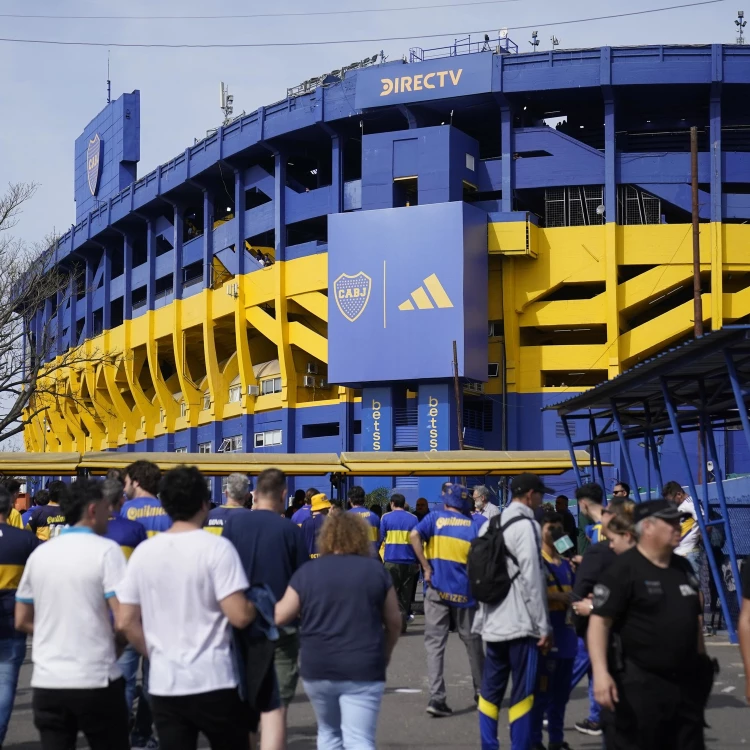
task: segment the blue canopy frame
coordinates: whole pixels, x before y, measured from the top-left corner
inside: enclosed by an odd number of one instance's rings
[[[742,429],[750,450],[750,418],[747,413],[750,400],[750,325],[729,326],[673,348],[634,367],[617,377],[585,392],[546,408],[556,410],[561,418],[578,485],[582,483],[581,471],[575,460],[575,449],[586,445],[594,462],[600,467],[599,446],[603,443],[619,441],[622,457],[630,477],[636,478],[630,451],[630,442],[637,439],[644,440],[647,471],[647,498],[651,497],[651,464],[661,487],[662,481],[658,439],[667,434],[674,435],[692,497],[698,499],[698,494],[691,461],[686,451],[683,434],[697,431],[702,449],[703,470],[702,475],[703,504],[696,504],[698,525],[705,540],[710,526],[723,525],[726,535],[726,545],[740,609],[742,604],[739,570],[731,524],[729,523],[722,471],[713,430],[727,428]],[[731,641],[735,643],[737,639],[719,566],[712,554],[707,554],[710,572],[715,583]],[[709,520],[708,481],[708,461],[713,463],[721,520]],[[569,420],[588,420],[589,439],[572,440]],[[642,500],[636,480],[634,491],[637,503]]]

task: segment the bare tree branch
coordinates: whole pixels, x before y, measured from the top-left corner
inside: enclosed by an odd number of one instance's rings
[[[80,416],[84,413],[100,426],[102,413],[114,418],[116,414],[103,410],[100,398],[95,407],[92,398],[81,397],[72,385],[72,379],[80,379],[84,371],[92,365],[112,366],[117,358],[78,344],[76,321],[66,320],[72,296],[88,291],[81,288],[82,268],[71,263],[64,268],[54,263],[54,251],[58,238],[50,235],[38,244],[29,246],[6,232],[17,224],[23,205],[34,196],[38,185],[32,183],[12,183],[0,198],[0,442],[19,434],[42,415],[47,430],[47,412],[52,411],[64,422],[63,404],[73,407],[73,412]],[[34,325],[35,317],[41,310],[45,312]]]

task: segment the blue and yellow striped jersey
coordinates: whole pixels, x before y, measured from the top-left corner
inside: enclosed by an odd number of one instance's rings
[[[561,602],[549,601],[548,605],[550,620],[553,631],[554,644],[553,648],[556,656],[562,659],[574,658],[577,651],[577,637],[573,626],[567,622],[568,618],[568,607]],[[542,554],[545,568],[547,591],[548,595],[555,593],[569,593],[573,591],[574,576],[570,562],[563,558],[552,559],[543,549]]]
[[[347,512],[357,515],[370,525],[370,540],[372,543],[374,552],[377,556],[380,545],[379,540],[380,523],[381,519],[376,514],[366,508],[358,506],[352,508]]]
[[[59,505],[50,503],[46,505],[36,507],[29,518],[28,526],[31,531],[36,534],[37,538],[42,541],[46,541],[55,536],[67,525],[65,518]]]
[[[161,532],[167,531],[172,526],[172,521],[162,506],[158,498],[154,497],[144,497],[126,501],[122,507],[120,515],[129,520],[136,521],[142,524],[146,530],[147,536],[150,537]]]
[[[432,570],[432,586],[446,603],[459,607],[474,607],[475,602],[471,595],[467,570],[467,562],[471,541],[478,536],[477,526],[473,520],[457,511],[440,510],[429,513],[416,527],[425,545],[425,556],[429,560]]]
[[[210,510],[203,528],[207,531],[216,535],[221,535],[226,522],[231,515],[239,511],[246,512],[251,512],[250,510],[241,506],[225,506],[219,506]]]
[[[380,521],[379,542],[378,546],[384,545],[384,561],[389,563],[404,564],[414,564],[418,562],[409,539],[410,533],[417,525],[418,521],[416,517],[403,509],[398,509],[385,514]]]
[[[116,542],[120,547],[126,559],[129,559],[133,551],[139,544],[147,539],[147,535],[146,530],[142,524],[116,515],[109,518],[107,530],[104,536]]]
[[[16,591],[20,582],[26,562],[31,554],[39,545],[40,541],[30,532],[5,524],[0,527],[0,639],[11,638],[24,638],[24,635],[15,630],[14,620],[15,602]]]

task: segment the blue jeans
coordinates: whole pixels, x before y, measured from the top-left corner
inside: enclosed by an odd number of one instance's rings
[[[26,650],[26,637],[13,637],[0,639],[0,746],[4,741],[14,703],[20,669],[24,661]]]
[[[128,644],[118,660],[118,665],[122,671],[125,682],[125,694],[128,711],[128,717],[132,716],[133,705],[136,693],[137,677],[141,656],[132,645]]]
[[[376,750],[375,740],[377,722],[385,686],[385,682],[372,682],[309,680],[303,680],[304,689],[314,709],[318,723],[317,750]]]
[[[697,578],[700,580],[703,561],[703,547],[697,547],[686,554],[685,559],[690,563]]]

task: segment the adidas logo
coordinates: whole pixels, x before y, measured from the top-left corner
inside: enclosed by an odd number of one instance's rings
[[[408,299],[398,306],[398,309],[402,311],[412,311],[416,308],[422,310],[433,309],[437,307],[442,309],[447,308],[453,308],[454,305],[440,282],[436,274],[432,274],[428,278],[424,279],[423,284],[413,291]]]

